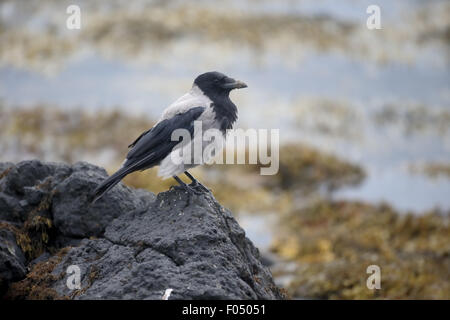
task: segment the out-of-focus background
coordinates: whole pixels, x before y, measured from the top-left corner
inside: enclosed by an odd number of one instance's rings
[[[211,189],[218,200],[232,211],[270,265],[276,281],[293,298],[346,299],[369,298],[433,298],[450,299],[450,68],[450,1],[376,0],[191,1],[105,1],[15,0],[0,2],[0,161],[18,161],[33,158],[49,161],[88,161],[114,171],[127,153],[127,145],[152,125],[164,108],[189,89],[195,76],[206,71],[217,70],[246,82],[249,87],[230,94],[239,108],[238,128],[280,128],[280,172],[275,176],[260,176],[257,166],[213,166],[196,169],[192,172]],[[173,182],[158,180],[154,169],[125,178],[126,184],[158,192],[167,189]],[[381,291],[366,288],[366,267],[373,264],[381,267]],[[66,9],[72,3],[81,7],[81,30],[68,30]],[[381,7],[381,30],[368,30],[366,9],[372,3]]]

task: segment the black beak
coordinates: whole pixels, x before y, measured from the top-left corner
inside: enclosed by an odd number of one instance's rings
[[[230,78],[226,83],[222,85],[223,88],[228,89],[235,89],[246,88],[247,86],[248,85],[243,82],[238,80],[232,79]]]

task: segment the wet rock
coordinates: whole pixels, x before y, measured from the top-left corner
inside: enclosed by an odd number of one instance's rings
[[[108,224],[122,213],[144,206],[155,198],[149,191],[143,195],[142,191],[132,189],[120,184],[94,205],[89,205],[88,196],[98,183],[108,176],[104,169],[82,162],[77,163],[72,166],[56,163],[44,163],[36,160],[19,162],[16,166],[9,163],[1,164],[0,169],[6,168],[0,176],[0,219],[11,222],[24,222],[28,219],[31,212],[39,211],[42,216],[44,211],[50,215],[58,232],[59,236],[79,239],[85,237],[101,235]]]
[[[7,229],[2,226],[0,229],[0,294],[4,292],[8,286],[9,283],[19,280],[25,277],[26,273],[25,258],[21,250],[16,242],[16,238],[13,231]]]
[[[71,265],[79,265],[82,275],[82,289],[73,296],[77,299],[161,299],[166,289],[173,289],[170,299],[277,299],[282,297],[280,291],[275,287],[270,272],[261,262],[259,252],[247,238],[229,211],[220,206],[210,194],[196,196],[189,195],[183,190],[177,188],[159,194],[156,200],[148,208],[125,213],[115,220],[107,227],[104,239],[84,240],[78,248],[72,248],[53,272],[58,275],[63,272]],[[70,295],[74,292],[66,286],[64,278],[53,287],[61,295]]]
[[[27,204],[34,205],[38,205],[43,199],[45,195],[45,191],[33,186],[34,187],[24,187],[24,193],[26,200]]]
[[[48,260],[51,256],[52,255],[48,252],[44,252],[38,257],[29,262],[28,266],[30,267],[38,263]]]
[[[148,191],[131,189],[120,183],[93,205],[89,204],[89,197],[92,191],[108,175],[104,169],[82,162],[72,166],[28,160],[11,167],[7,173],[0,177],[0,206],[6,210],[0,218],[14,223],[20,230],[23,240],[14,242],[18,251],[27,254],[16,262],[10,254],[5,257],[17,265],[14,269],[6,267],[6,283],[19,280],[25,276],[27,266],[31,271],[24,280],[11,284],[7,296],[14,299],[41,298],[102,299],[161,299],[166,289],[173,289],[170,299],[278,299],[284,296],[274,284],[269,269],[262,264],[259,253],[229,212],[220,205],[211,194],[191,195],[181,188],[175,188],[156,196]],[[81,289],[67,288],[67,267],[77,265],[81,272]]]
[[[11,195],[19,196],[23,196],[25,192],[25,187],[29,187],[37,185],[48,177],[51,176],[56,176],[60,181],[64,175],[70,175],[70,166],[64,164],[52,163],[46,163],[36,160],[32,160],[30,161],[23,161],[10,168],[3,178],[4,182],[4,192]]]
[[[10,162],[0,162],[0,176],[7,170],[15,166],[14,165],[14,164]]]
[[[20,222],[24,214],[22,206],[20,205],[20,201],[12,196],[5,194],[0,192],[0,220],[8,221],[13,222]]]
[[[26,268],[36,263],[35,259],[41,256],[41,260],[49,257],[45,253],[52,252],[69,245],[77,245],[83,237],[101,236],[108,224],[122,213],[145,206],[156,197],[150,193],[130,189],[121,184],[117,188],[107,195],[94,206],[88,206],[87,196],[94,187],[108,175],[104,169],[84,163],[78,163],[72,166],[56,163],[47,163],[34,160],[21,162],[17,164],[7,163],[0,163],[0,230],[2,234],[1,253],[0,279],[3,289],[7,288],[11,282],[26,277]],[[16,239],[11,233],[13,229],[21,236]],[[12,252],[18,253],[16,257]]]
[[[135,196],[136,191],[129,188],[122,184],[119,184],[93,205],[90,204],[89,197],[100,182],[104,180],[107,176],[106,171],[95,166],[85,163],[79,163],[72,167],[73,173],[59,184],[56,187],[52,202],[52,206],[53,220],[57,229],[65,236],[80,238],[94,236],[101,236],[108,224],[122,213],[146,206],[153,200],[154,196],[148,192],[146,198],[141,197],[141,193],[137,192],[138,196]]]

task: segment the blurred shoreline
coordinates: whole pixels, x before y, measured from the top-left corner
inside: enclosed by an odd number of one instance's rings
[[[231,99],[239,106],[238,128],[280,128],[280,173],[275,176],[263,177],[258,174],[258,166],[205,166],[192,172],[213,191],[218,201],[233,211],[249,236],[271,262],[275,278],[293,298],[338,299],[382,298],[449,299],[450,241],[449,237],[450,187],[450,2],[443,0],[419,1],[412,0],[380,1],[383,29],[370,32],[366,27],[366,7],[372,2],[347,0],[257,1],[177,1],[79,1],[82,14],[82,30],[71,31],[65,28],[66,4],[57,0],[0,1],[0,161],[18,162],[27,159],[68,162],[89,161],[113,172],[127,153],[126,146],[154,123],[163,109],[189,88],[195,75],[210,70],[218,70],[245,81],[250,87],[244,92],[232,93]],[[128,176],[123,183],[155,192],[167,190],[173,181],[160,181],[153,170]],[[365,288],[365,266],[378,262],[384,271],[383,291],[376,293]]]

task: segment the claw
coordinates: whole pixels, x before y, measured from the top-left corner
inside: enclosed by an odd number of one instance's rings
[[[189,194],[191,195],[194,194],[199,195],[203,194],[203,191],[198,190],[195,186],[186,184],[181,184],[177,186],[171,186],[171,189],[181,189],[185,191]]]
[[[201,192],[211,193],[211,190],[207,188],[203,185],[189,173],[190,172],[184,171],[185,175],[188,176],[189,179],[191,179],[192,183],[189,185],[196,189],[198,188],[203,191]]]
[[[197,195],[200,195],[204,193],[203,191],[197,189],[197,186],[193,185],[186,185],[187,191],[191,193],[193,193]]]
[[[189,194],[201,195],[205,193],[211,193],[211,191],[199,182],[186,171],[185,174],[191,179],[192,183],[188,185],[182,181],[179,177],[175,175],[175,176],[172,177],[180,184],[177,186],[171,186],[170,189],[175,188],[181,188],[183,189]]]
[[[202,184],[196,180],[197,181],[192,182],[190,185],[191,187],[196,189],[197,190],[201,190],[201,193],[205,193],[203,192],[209,193],[212,191],[206,187]]]

